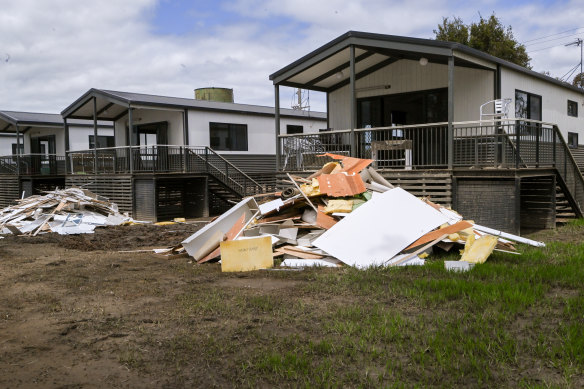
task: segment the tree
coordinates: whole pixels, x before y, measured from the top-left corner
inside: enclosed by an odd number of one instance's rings
[[[584,73],[579,73],[579,74],[575,76],[571,84],[577,87],[584,88]]]
[[[526,51],[525,46],[516,41],[513,35],[511,26],[506,27],[502,25],[498,18],[493,13],[487,20],[480,16],[480,22],[467,25],[464,24],[461,18],[455,16],[452,21],[444,17],[442,23],[438,25],[438,30],[434,30],[436,40],[441,40],[460,43],[527,68],[531,68],[529,64],[530,58]]]

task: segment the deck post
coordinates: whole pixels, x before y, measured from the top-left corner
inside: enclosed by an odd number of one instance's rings
[[[542,133],[541,129],[542,131],[541,125],[537,124],[536,125],[536,168],[540,167],[539,166],[540,158],[540,137]]]
[[[68,159],[70,158],[69,153],[70,146],[69,133],[69,127],[68,122],[66,116],[64,119],[64,126],[65,146],[65,172],[68,173],[69,171],[69,166]],[[72,161],[71,164],[71,173],[73,172],[72,169]]]
[[[128,150],[129,150],[128,156],[129,160],[129,166],[130,174],[134,173],[133,172],[133,155],[132,151],[133,139],[133,125],[132,110],[130,105],[128,108],[128,138],[129,146]]]
[[[189,130],[188,115],[188,111],[186,108],[183,112],[183,147],[183,168],[183,172],[187,172],[187,147],[189,144],[189,136],[188,132]]]
[[[16,155],[17,167],[17,175],[19,176],[21,175],[21,171],[20,166],[21,165],[20,160],[20,154],[21,156],[20,149],[20,131],[19,126],[17,123],[15,126],[16,131],[17,143]]]
[[[351,124],[350,155],[353,157],[357,157],[356,141],[355,136],[356,120],[357,122],[356,113],[356,98],[355,83],[356,79],[355,74],[355,46],[350,44],[350,116]]]
[[[94,161],[93,166],[94,170],[94,174],[97,174],[97,165],[98,167],[97,158],[97,145],[98,141],[97,134],[97,99],[95,95],[93,98],[93,124],[94,146]]]
[[[452,171],[454,159],[454,130],[453,126],[454,116],[454,57],[452,54],[448,59],[448,132],[447,136],[448,146],[448,169]]]
[[[515,125],[515,133],[516,143],[515,147],[516,149],[515,168],[519,170],[520,162],[520,139],[521,125],[518,125],[518,123],[516,120]]]
[[[276,143],[276,172],[280,171],[280,162],[281,156],[280,137],[279,139],[280,133],[280,103],[279,84],[274,85],[275,103],[275,129],[276,135],[275,139]]]

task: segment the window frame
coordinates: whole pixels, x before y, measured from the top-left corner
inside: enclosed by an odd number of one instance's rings
[[[578,117],[578,103],[575,101],[567,99],[567,115],[570,117]],[[570,109],[572,106],[572,110]]]
[[[211,149],[218,151],[249,151],[248,124],[234,123],[209,122],[209,144]],[[225,130],[225,128],[214,128],[214,126],[225,126],[228,133],[225,146],[221,146],[221,137],[213,137],[213,130]],[[244,142],[244,145],[238,145],[237,142],[239,138],[241,142]],[[219,139],[219,145],[216,144],[214,138]],[[237,131],[243,131],[243,134],[236,134]]]
[[[302,134],[304,133],[303,129],[304,130],[303,125],[287,124],[286,127],[286,134]],[[301,131],[296,131],[299,130]]]
[[[568,147],[574,149],[574,148],[578,148],[579,140],[579,134],[575,132],[568,132],[567,141]],[[575,139],[575,143],[574,141]]]
[[[105,147],[107,148],[111,147],[115,147],[115,136],[113,135],[99,135],[97,136],[98,140],[98,144],[100,139],[105,140],[106,145]],[[93,134],[89,134],[91,135],[88,135],[88,141],[89,149],[93,149],[95,144],[94,139],[91,139],[95,136]],[[107,144],[111,142],[111,146]],[[96,148],[100,148],[102,147],[98,147]]]

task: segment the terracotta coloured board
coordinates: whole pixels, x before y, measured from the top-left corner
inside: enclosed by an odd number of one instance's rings
[[[365,192],[366,190],[364,183],[359,174],[347,175],[339,173],[337,174],[322,174],[317,179],[319,183],[320,192],[329,196],[338,197],[351,196]]]
[[[331,216],[328,215],[324,213],[324,209],[325,207],[319,204],[318,209],[316,221],[316,225],[320,227],[328,230],[329,229],[337,223],[337,220]]]
[[[408,250],[426,243],[432,241],[442,235],[447,234],[447,235],[452,234],[473,226],[470,222],[466,221],[461,221],[442,229],[438,229],[430,232],[424,235],[408,246],[405,250]]]
[[[374,161],[370,159],[362,159],[351,157],[334,154],[329,153],[325,153],[324,156],[328,156],[334,159],[340,159],[343,165],[341,172],[346,172],[350,174],[362,172],[361,171],[365,168],[371,164]]]

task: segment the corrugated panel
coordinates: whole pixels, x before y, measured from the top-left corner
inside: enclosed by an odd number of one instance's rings
[[[68,175],[65,182],[66,187],[77,186],[81,186],[97,194],[105,197],[118,205],[120,212],[126,212],[132,215],[133,208],[132,195],[133,191],[132,184],[132,177],[128,176],[112,175],[113,176],[103,175]]]
[[[273,173],[276,169],[276,158],[275,154],[257,155],[259,154],[220,154],[222,156],[234,165],[247,174],[254,173]]]
[[[155,181],[152,179],[147,180],[135,180],[134,183],[135,205],[135,213],[134,218],[139,220],[156,221]]]
[[[19,181],[17,176],[0,176],[0,207],[6,207],[14,204],[16,199],[20,198],[19,191]]]

